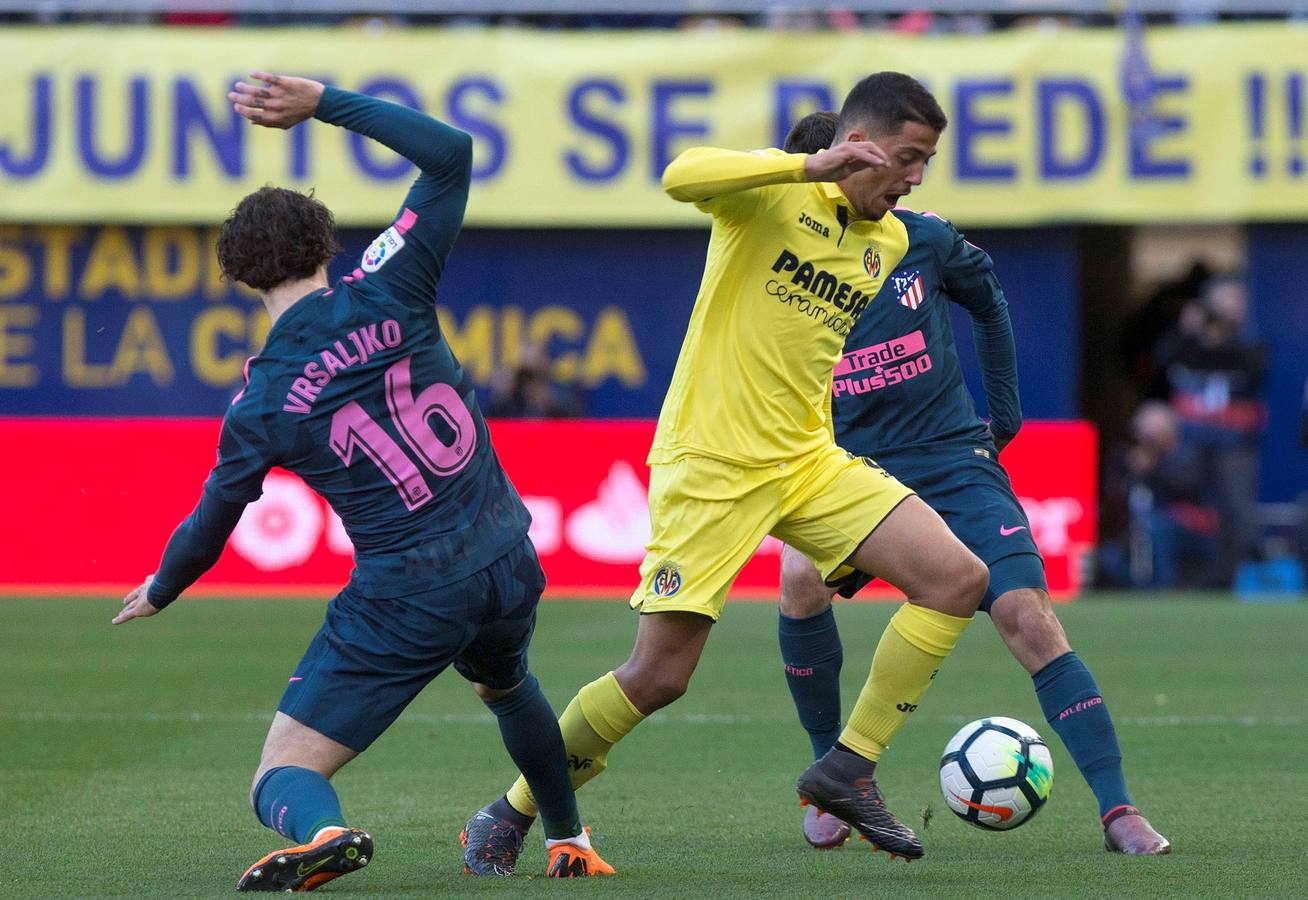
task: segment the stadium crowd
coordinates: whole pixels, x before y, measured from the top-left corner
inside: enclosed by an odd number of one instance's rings
[[[1259,442],[1267,420],[1264,393],[1268,350],[1250,321],[1244,280],[1239,275],[1211,273],[1198,263],[1181,280],[1157,288],[1128,327],[1123,360],[1134,376],[1142,399],[1133,416],[1127,442],[1111,450],[1105,470],[1105,504],[1125,512],[1125,527],[1116,535],[1106,534],[1101,570],[1103,585],[1148,588],[1231,588],[1243,566],[1264,556],[1257,500]]]

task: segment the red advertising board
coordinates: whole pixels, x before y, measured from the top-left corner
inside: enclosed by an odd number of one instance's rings
[[[153,571],[172,528],[192,509],[215,453],[219,422],[211,419],[100,419],[0,418],[0,472],[4,472],[4,511],[0,518],[0,592],[12,595],[119,591],[132,587]],[[533,514],[532,534],[555,596],[625,596],[634,586],[649,530],[644,459],[654,431],[651,421],[497,421],[490,426],[498,454]],[[323,501],[294,476],[276,469],[266,480],[264,497],[248,508],[219,563],[192,591],[213,594],[332,594],[349,578],[351,546],[338,520]],[[1085,559],[1096,540],[1096,436],[1092,425],[1082,422],[1030,422],[1002,456],[1044,556],[1052,592],[1065,598],[1080,590]],[[737,596],[774,597],[778,583],[779,543],[768,538],[737,580]]]

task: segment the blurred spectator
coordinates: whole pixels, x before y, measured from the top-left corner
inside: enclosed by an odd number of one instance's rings
[[[1266,347],[1249,333],[1247,296],[1242,279],[1227,276],[1209,280],[1200,299],[1183,307],[1176,327],[1161,340],[1154,356],[1170,387],[1171,404],[1182,424],[1182,441],[1198,453],[1221,524],[1219,545],[1212,561],[1211,585],[1229,588],[1239,563],[1257,554],[1260,534],[1256,514],[1259,444],[1266,416],[1262,395],[1266,368]]]
[[[344,22],[344,26],[356,28],[374,36],[379,35],[391,30],[398,30],[403,28],[405,24],[404,20],[399,17],[388,14],[364,14],[350,17]]]
[[[766,12],[763,16],[761,24],[767,29],[793,32],[798,31],[815,31],[825,28],[825,20],[819,13],[810,11],[793,11],[781,6]]]
[[[524,346],[518,366],[504,376],[495,397],[487,407],[487,415],[491,417],[536,419],[557,418],[577,418],[585,415],[584,403],[578,393],[557,385],[551,376],[549,360],[542,347]]]
[[[691,15],[681,20],[677,27],[681,30],[710,32],[740,29],[746,26],[746,22],[742,19],[727,15]]]
[[[1182,442],[1179,419],[1168,405],[1160,401],[1146,401],[1132,419],[1131,443],[1125,454],[1130,515],[1129,544],[1125,547],[1106,547],[1104,562],[1111,580],[1118,585],[1142,588],[1204,587],[1207,564],[1219,527],[1215,511],[1204,505],[1206,478],[1200,456]]]
[[[235,15],[229,12],[209,12],[189,10],[167,11],[161,17],[161,24],[173,26],[198,27],[223,27],[235,24],[236,19]]]
[[[891,23],[890,30],[902,34],[926,34],[932,31],[936,26],[935,16],[928,10],[916,10],[901,15]]]
[[[1127,364],[1143,391],[1143,396],[1149,399],[1169,397],[1170,387],[1158,364],[1157,348],[1164,337],[1176,328],[1182,310],[1199,298],[1206,283],[1213,277],[1213,273],[1203,261],[1195,260],[1185,274],[1176,280],[1159,284],[1140,308],[1131,318],[1124,329],[1123,352]]]

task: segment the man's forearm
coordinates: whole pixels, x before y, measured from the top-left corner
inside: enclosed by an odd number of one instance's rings
[[[703,147],[683,151],[665,170],[662,181],[665,192],[674,199],[683,202],[695,202],[730,193],[776,184],[806,181],[804,166],[807,156],[803,154],[759,154]]]
[[[340,126],[374,139],[413,162],[424,171],[448,168],[453,160],[463,161],[471,160],[472,140],[468,134],[438,121],[423,113],[398,104],[328,86],[324,91],[314,115],[319,120]]]
[[[1001,305],[982,316],[975,316],[973,320],[974,337],[992,424],[992,431],[1002,440],[1011,439],[1020,430],[1022,419],[1018,389],[1015,343],[1006,305]]]
[[[216,563],[245,508],[245,504],[226,502],[207,489],[192,513],[177,527],[169,541],[157,572],[146,597],[152,605],[160,609],[166,607]]]

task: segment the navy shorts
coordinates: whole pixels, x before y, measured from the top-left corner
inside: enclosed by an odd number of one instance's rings
[[[1006,592],[1021,588],[1047,589],[1043,561],[1031,535],[1030,524],[1012,488],[1006,472],[993,455],[993,450],[970,447],[956,448],[934,448],[910,458],[902,455],[876,461],[901,482],[913,490],[942,517],[951,530],[990,569],[990,583],[980,608],[988,613],[995,600]],[[872,580],[860,572],[838,582],[840,595],[850,597]]]
[[[324,622],[289,681],[277,710],[356,751],[364,750],[393,722],[421,690],[450,664],[467,679],[498,689],[512,688],[528,675],[527,652],[545,579],[532,543],[527,541],[470,577],[429,592],[395,598],[362,597],[349,586],[329,602]]]

